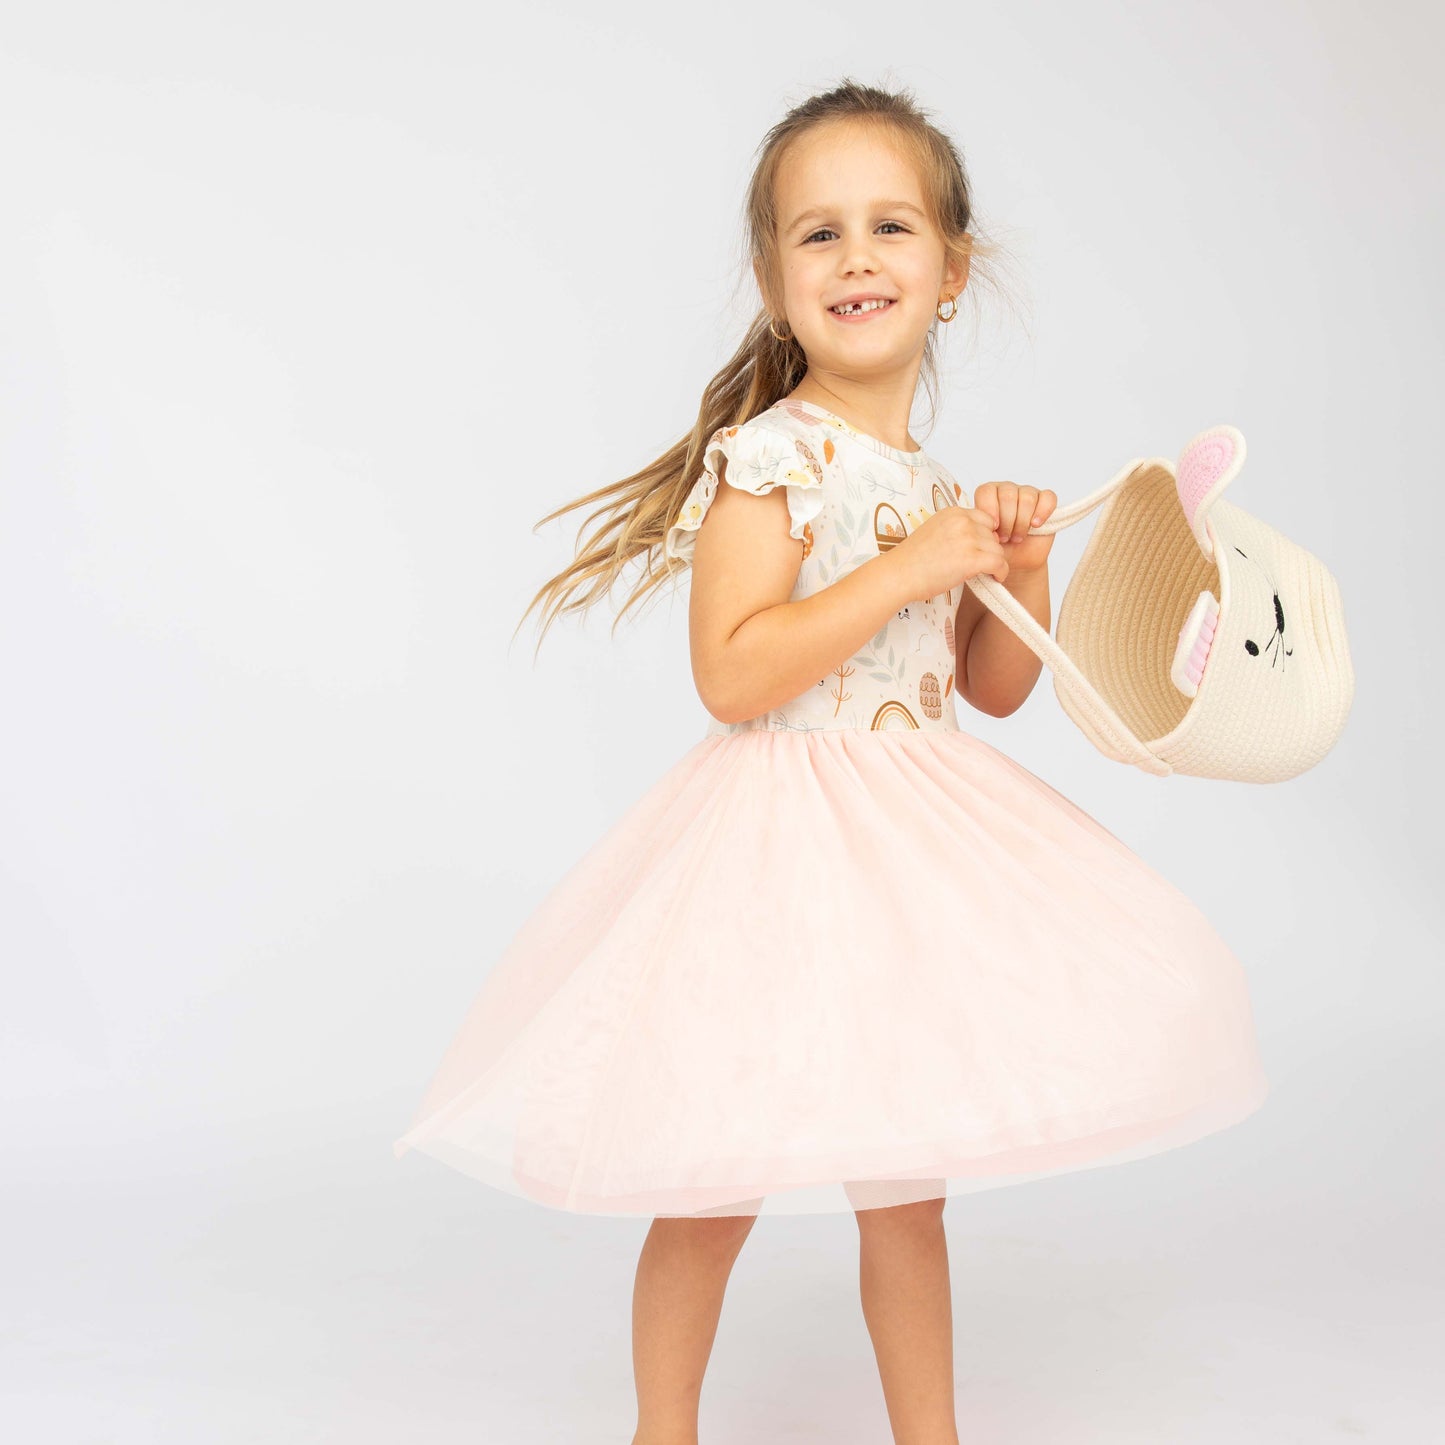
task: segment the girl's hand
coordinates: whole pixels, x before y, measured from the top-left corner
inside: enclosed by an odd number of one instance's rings
[[[988,515],[997,534],[1011,574],[1034,571],[1045,566],[1056,534],[1028,535],[1030,527],[1046,521],[1057,505],[1058,497],[1052,490],[1018,486],[1010,481],[990,482],[979,485],[974,495],[974,507]]]

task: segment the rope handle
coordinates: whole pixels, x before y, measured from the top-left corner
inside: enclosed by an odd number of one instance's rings
[[[964,579],[980,600],[1049,666],[1057,683],[1069,694],[1093,726],[1123,758],[1156,775],[1166,775],[1173,770],[1154,755],[1121,718],[1053,638],[1003,584],[985,573]],[[1047,521],[1030,529],[1028,535],[1042,535],[1068,528],[1103,504],[1143,465],[1161,465],[1173,471],[1166,459],[1138,459],[1132,461],[1094,492],[1069,505],[1059,507]]]

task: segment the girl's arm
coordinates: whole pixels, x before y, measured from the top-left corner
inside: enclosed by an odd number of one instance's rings
[[[859,651],[908,600],[909,580],[894,549],[864,563],[811,597],[789,602],[802,559],[802,544],[789,535],[789,513],[783,487],[758,497],[721,483],[695,542],[689,616],[690,649],[695,686],[706,710],[721,722],[731,724],[753,718],[799,696]]]
[[[964,659],[957,667],[956,688],[976,710],[1001,718],[1015,711],[1031,693],[1041,673],[1043,660],[979,599],[973,589],[965,584],[955,618],[956,657]],[[1047,563],[1037,568],[1023,571],[1010,569],[1003,585],[1020,601],[1047,632],[1052,628]]]

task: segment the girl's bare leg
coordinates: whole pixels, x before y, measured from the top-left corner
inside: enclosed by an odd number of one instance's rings
[[[860,1291],[863,1311],[876,1356],[895,1445],[958,1445],[954,1395],[951,1293],[942,1197],[898,1206],[855,1210],[860,1236]]]
[[[639,1422],[631,1445],[697,1445],[700,1393],[731,1269],[757,1216],[750,1215],[702,1217],[656,1217],[652,1223],[638,1261],[633,1301],[633,1358]]]

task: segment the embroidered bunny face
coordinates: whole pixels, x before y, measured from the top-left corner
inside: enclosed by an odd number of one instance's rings
[[[1224,500],[1224,492],[1244,466],[1244,437],[1232,426],[1216,426],[1189,441],[1173,471],[1159,459],[1135,465],[1105,508],[1059,611],[1059,640],[1153,757],[1167,761],[1170,770],[1273,783],[1312,767],[1334,745],[1350,709],[1354,685],[1338,585],[1318,558],[1255,516]]]
[[[1060,603],[1055,643],[991,578],[970,578],[969,585],[1050,665],[1060,703],[1085,734],[1107,755],[1163,776],[1175,771],[1245,781],[1279,781],[1310,768],[1334,746],[1352,703],[1354,681],[1337,581],[1316,557],[1222,495],[1245,461],[1245,438],[1232,426],[1218,426],[1195,436],[1173,467],[1163,458],[1134,461],[1093,494],[1056,512],[1037,532],[1068,526],[1102,504],[1098,520]]]
[[[1329,749],[1342,727],[1352,699],[1353,677],[1337,583],[1317,558],[1273,528],[1221,498],[1246,460],[1245,438],[1233,427],[1220,426],[1199,435],[1183,450],[1176,468],[1176,490],[1181,513],[1202,558],[1216,566],[1219,592],[1201,591],[1182,626],[1171,663],[1170,678],[1183,696],[1209,702],[1209,716],[1225,740],[1235,739],[1248,766],[1272,777],[1302,772]]]

